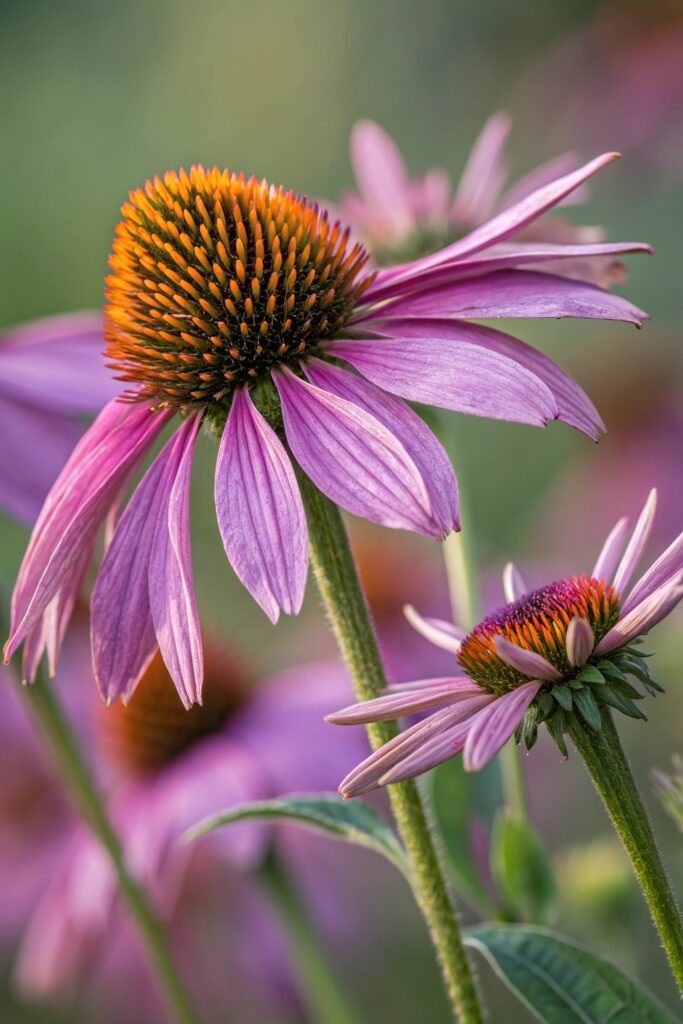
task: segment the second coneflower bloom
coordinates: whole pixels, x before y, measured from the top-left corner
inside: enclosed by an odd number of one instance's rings
[[[457,484],[442,445],[404,399],[489,417],[538,425],[560,418],[595,438],[602,422],[581,389],[549,359],[507,334],[469,322],[476,318],[573,316],[641,322],[645,315],[625,300],[587,283],[530,269],[530,252],[490,249],[554,206],[613,158],[611,153],[537,190],[461,240],[428,258],[378,276],[366,270],[366,252],[312,202],[267,182],[197,166],[147,183],[124,205],[113,248],[105,314],[108,361],[130,391],[107,406],[78,446],[50,493],[34,530],[14,593],[8,657],[25,641],[25,674],[30,678],[46,645],[53,665],[74,599],[82,583],[100,526],[108,518],[110,540],[92,595],[92,641],[96,677],[107,701],[132,693],[157,644],[186,706],[201,698],[202,652],[191,565],[189,495],[193,450],[202,423],[220,438],[215,483],[216,512],[225,550],[238,576],[271,619],[300,609],[307,575],[307,525],[294,465],[337,505],[368,520],[441,538],[458,526]],[[117,517],[121,497],[160,432],[176,416],[182,421]],[[565,256],[645,250],[640,244],[568,246]],[[542,264],[551,255],[539,248],[532,258]],[[552,249],[553,267],[564,255]]]
[[[653,490],[630,537],[627,520],[621,518],[607,538],[591,574],[569,577],[529,591],[516,567],[507,565],[503,579],[507,604],[488,616],[468,634],[443,621],[423,618],[412,607],[406,610],[409,620],[429,641],[455,654],[461,672],[457,676],[395,685],[388,694],[329,715],[327,721],[342,725],[382,721],[427,711],[428,715],[369,756],[342,781],[339,791],[346,796],[356,796],[381,786],[418,776],[463,751],[465,770],[476,771],[484,767],[513,735],[529,749],[535,744],[538,728],[543,722],[566,757],[565,733],[569,731],[570,716],[576,715],[588,729],[601,730],[603,708],[616,710],[635,718],[646,718],[637,703],[645,695],[638,687],[653,695],[662,690],[651,677],[640,639],[683,599],[683,533],[678,537],[629,590],[629,584],[650,535],[657,499]]]

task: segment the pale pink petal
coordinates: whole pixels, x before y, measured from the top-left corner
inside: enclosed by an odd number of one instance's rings
[[[436,646],[457,655],[460,649],[466,633],[447,621],[431,617],[424,617],[411,605],[404,605],[403,612],[408,622],[422,636]]]
[[[358,406],[298,378],[286,369],[273,375],[279,392],[287,440],[300,466],[322,492],[347,511],[386,526],[411,529],[439,539],[443,537],[442,521],[434,515],[430,496],[420,471],[401,441],[376,418]]]
[[[561,678],[561,673],[548,661],[542,656],[535,652],[519,647],[500,635],[496,635],[493,640],[494,646],[497,654],[505,663],[524,675],[538,679],[557,681]]]
[[[276,623],[281,609],[287,614],[298,614],[302,604],[308,568],[307,525],[299,489],[290,460],[280,440],[252,403],[248,390],[244,388],[235,392],[230,412],[220,445],[215,476],[215,497],[217,518],[227,556],[239,578],[271,620]]]
[[[453,704],[474,696],[482,696],[482,690],[473,680],[462,678],[443,678],[417,682],[411,691],[407,686],[400,692],[392,691],[377,698],[351,705],[338,711],[324,716],[327,722],[338,725],[348,725],[391,720],[441,706]]]
[[[457,482],[449,457],[426,423],[405,402],[390,395],[365,379],[338,366],[313,358],[305,365],[305,372],[314,385],[354,404],[373,416],[401,442],[419,470],[430,498],[433,518],[437,519],[443,536],[459,528],[458,495]]]
[[[390,392],[410,400],[469,414],[542,426],[557,416],[557,405],[550,390],[542,380],[508,357],[456,338],[434,340],[402,338],[333,341],[327,348],[330,353],[346,360],[371,381]]]
[[[596,654],[606,654],[629,643],[633,639],[645,633],[670,613],[680,601],[683,596],[683,574],[678,574],[635,604],[602,639],[595,650]]]
[[[609,581],[615,570],[620,556],[624,548],[628,531],[628,519],[624,516],[615,525],[606,539],[591,574],[594,578]]]
[[[354,174],[361,194],[368,208],[376,212],[391,225],[393,229],[400,232],[409,228],[411,221],[410,196],[410,183],[400,151],[388,134],[377,124],[369,120],[363,120],[354,125],[351,138],[351,155]]]
[[[653,488],[650,493],[614,576],[613,585],[618,594],[622,593],[628,584],[642,555],[651,534],[657,503],[657,491]]]
[[[504,568],[503,573],[503,586],[506,602],[511,603],[517,600],[525,594],[528,589],[520,572],[516,566],[510,561]]]
[[[480,771],[499,751],[513,734],[542,685],[538,680],[533,680],[498,698],[491,704],[478,713],[472,721],[464,747],[463,761],[466,772]]]
[[[491,215],[498,202],[507,173],[507,169],[503,157],[504,150],[511,127],[511,119],[503,113],[497,113],[487,120],[472,148],[458,185],[452,211],[453,218],[458,223],[473,226],[480,224]]]
[[[622,606],[622,615],[627,613],[661,586],[683,570],[683,534],[680,534],[676,539],[642,576],[635,585]]]
[[[169,444],[166,465],[155,512],[156,525],[150,546],[148,576],[149,605],[157,641],[164,662],[186,708],[200,701],[203,676],[203,659],[201,633],[195,595],[192,565],[190,527],[190,481],[195,442],[202,416],[196,415],[186,419]]]
[[[571,620],[567,630],[566,639],[566,649],[569,662],[573,667],[581,667],[587,662],[593,651],[595,644],[595,639],[592,627],[586,619],[576,616]]]
[[[565,152],[553,158],[538,166],[518,180],[508,189],[502,197],[499,206],[499,212],[508,209],[532,193],[560,178],[575,171],[580,164],[577,155],[572,152]],[[584,187],[580,187],[568,196],[562,205],[566,205],[570,201],[582,201],[581,197]],[[576,199],[578,193],[579,199]]]

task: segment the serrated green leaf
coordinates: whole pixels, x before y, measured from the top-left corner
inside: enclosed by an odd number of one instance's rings
[[[563,685],[557,685],[553,687],[552,694],[553,696],[565,711],[571,711],[573,706],[572,690],[568,687]]]
[[[544,923],[556,896],[555,881],[549,857],[536,833],[528,822],[517,817],[505,809],[501,809],[496,817],[491,837],[491,869],[495,880],[507,904],[519,919],[534,923]]]
[[[677,1018],[643,987],[614,965],[567,938],[544,928],[522,925],[484,925],[466,930],[465,942],[484,956],[497,975],[528,1009],[535,1019],[546,1024],[677,1024]]]
[[[381,816],[367,804],[357,800],[344,800],[336,794],[304,794],[243,804],[212,816],[200,822],[185,833],[183,839],[189,842],[240,821],[261,819],[293,822],[315,831],[371,849],[387,858],[411,881],[411,870],[406,854],[397,837]]]
[[[576,708],[589,726],[596,731],[601,731],[602,725],[599,707],[592,692],[587,687],[579,691],[575,691],[574,697]]]
[[[582,667],[576,674],[575,678],[581,682],[594,683],[604,683],[604,677],[601,671],[594,665],[589,664]]]

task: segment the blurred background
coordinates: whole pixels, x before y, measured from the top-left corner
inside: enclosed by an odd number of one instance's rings
[[[100,306],[107,256],[120,205],[129,190],[157,172],[198,161],[244,171],[332,201],[353,184],[347,143],[353,123],[362,116],[376,119],[397,141],[413,174],[441,166],[456,180],[483,121],[498,109],[514,118],[508,156],[516,177],[559,152],[574,148],[587,158],[617,148],[624,158],[597,177],[586,206],[569,211],[577,223],[605,225],[609,239],[649,241],[657,254],[628,262],[628,297],[653,315],[643,331],[620,325],[545,321],[515,325],[512,331],[556,358],[587,389],[607,423],[608,433],[598,446],[558,424],[545,431],[448,414],[432,420],[455,461],[464,499],[464,524],[483,577],[485,603],[502,603],[495,579],[508,558],[522,565],[530,583],[589,568],[604,534],[622,514],[636,515],[652,484],[660,489],[660,513],[651,550],[660,549],[682,528],[683,444],[680,227],[683,222],[683,64],[683,10],[677,0],[568,0],[564,3],[440,0],[418,5],[404,0],[338,0],[334,4],[160,0],[3,1],[0,10],[0,62],[4,185],[0,192],[0,327],[52,313]],[[677,1003],[654,932],[577,757],[565,764],[544,737],[526,763],[535,826],[553,853],[559,892],[550,923],[633,971],[672,1007]],[[340,871],[352,892],[344,941],[330,926],[326,939],[337,974],[352,995],[360,1020],[449,1020],[428,944],[406,888],[388,866],[324,843],[316,847],[318,862],[330,855],[330,886]],[[199,448],[194,477],[193,528],[195,573],[204,621],[251,659],[256,674],[335,653],[311,586],[302,618],[271,627],[236,581],[223,556],[211,500],[215,452],[208,441]],[[353,523],[353,535],[394,678],[439,673],[444,664],[400,622],[403,602],[412,601],[428,612],[448,615],[443,565],[435,545]],[[652,770],[667,768],[680,745],[681,613],[659,628],[654,675],[669,693],[648,707],[649,723],[622,721],[622,734],[679,891],[683,878],[683,839],[654,797]],[[11,980],[18,930],[0,931],[0,1015],[5,1022],[101,1020],[97,987],[64,1007],[21,1001]],[[29,535],[25,528],[0,517],[0,579],[9,588]],[[509,999],[482,962],[480,973],[496,1021],[529,1022],[532,1017]],[[240,1017],[258,1024],[308,1020],[285,999],[281,1015]],[[0,904],[14,882],[0,877]]]

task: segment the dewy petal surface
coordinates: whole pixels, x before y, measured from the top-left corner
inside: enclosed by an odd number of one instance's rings
[[[293,615],[299,612],[302,603],[308,567],[307,526],[299,489],[288,455],[278,437],[254,406],[246,388],[235,393],[227,424],[221,441],[216,468],[215,485],[216,509],[220,531],[228,558],[239,578],[273,622],[278,620],[280,609]]]
[[[504,745],[514,732],[541,686],[539,681],[533,680],[500,697],[477,714],[471,724],[464,747],[463,758],[465,770],[469,772],[480,771]]]
[[[322,492],[338,505],[350,512],[386,526],[409,529],[440,539],[442,535],[441,523],[435,518],[429,493],[418,468],[401,441],[376,418],[357,405],[301,380],[288,371],[281,371],[273,376],[280,395],[286,435],[293,454],[304,471]]]
[[[459,528],[458,490],[456,478],[448,455],[425,422],[403,401],[394,397],[358,375],[318,359],[311,359],[304,368],[313,384],[358,406],[373,416],[402,443],[420,472],[431,501],[433,517],[443,536]]]
[[[541,379],[511,359],[468,342],[453,338],[434,340],[401,338],[333,341],[327,348],[330,353],[346,360],[371,381],[390,392],[413,401],[474,415],[544,426],[548,420],[556,418],[558,409],[551,391]]]

